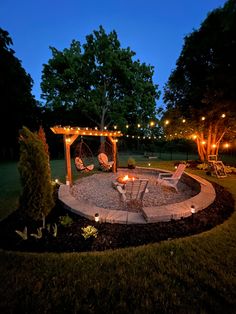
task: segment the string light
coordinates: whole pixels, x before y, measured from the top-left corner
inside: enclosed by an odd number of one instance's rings
[[[201,117],[201,120],[204,121],[206,119],[203,115],[203,117]]]
[[[115,124],[114,127],[115,131],[117,128],[117,126]]]
[[[139,124],[136,126],[139,128],[142,126]]]
[[[127,130],[129,127],[128,123],[126,126]]]
[[[165,125],[168,125],[169,124],[169,120],[166,120],[165,123]]]
[[[206,141],[202,141],[201,144],[204,145],[206,144]]]
[[[223,113],[221,116],[223,118],[227,117],[225,116],[227,115]]]
[[[155,122],[153,121],[152,122],[151,120],[150,125],[152,128],[155,124]]]
[[[216,148],[216,144],[212,144],[212,148]]]
[[[187,121],[184,119],[181,121],[184,123]]]

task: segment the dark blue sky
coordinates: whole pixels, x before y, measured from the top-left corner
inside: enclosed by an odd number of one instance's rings
[[[106,32],[116,30],[122,47],[129,47],[136,52],[136,57],[142,62],[153,65],[155,69],[154,82],[162,89],[175,65],[177,59],[182,49],[184,36],[191,33],[193,29],[197,29],[210,11],[223,5],[227,0],[119,0],[36,0],[0,0],[0,27],[9,32],[14,44],[13,48],[26,71],[30,74],[34,81],[33,93],[39,101],[41,92],[40,88],[42,65],[47,62],[51,56],[49,45],[61,50],[68,48],[73,38],[84,44],[85,37],[101,25],[105,28]]]

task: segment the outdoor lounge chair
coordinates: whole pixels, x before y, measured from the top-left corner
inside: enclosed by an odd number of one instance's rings
[[[179,164],[175,172],[174,173],[168,172],[163,173],[159,173],[158,178],[157,184],[163,184],[164,182],[168,184],[168,185],[172,187],[178,192],[178,190],[177,185],[186,167],[186,164]]]
[[[123,187],[118,185],[117,189],[119,193],[120,200],[120,204],[123,203],[126,209],[128,205],[131,207],[137,207],[141,209],[141,208],[143,204],[143,200],[144,194],[147,188],[148,183],[148,179],[135,179],[127,182]]]
[[[98,160],[100,165],[103,170],[108,171],[111,169],[114,163],[114,161],[108,161],[108,158],[106,154],[104,153],[100,153],[98,156]]]
[[[209,167],[208,167],[210,172],[218,178],[228,177],[227,176],[225,169],[225,166],[222,161],[218,160],[218,156],[216,155],[208,155],[208,163]]]
[[[92,164],[86,166],[80,157],[76,157],[75,160],[75,166],[78,171],[90,171],[94,169],[94,165]]]

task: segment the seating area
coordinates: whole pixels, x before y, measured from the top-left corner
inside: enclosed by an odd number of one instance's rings
[[[83,161],[80,157],[76,157],[75,160],[75,166],[78,172],[79,171],[83,171],[87,172],[88,171],[92,171],[94,169],[94,165],[93,164],[87,165],[85,165]]]
[[[218,159],[217,155],[208,155],[208,159],[209,171],[218,178],[222,178],[227,176],[225,169],[225,167],[222,161],[218,160]]]
[[[146,179],[135,179],[129,181],[125,184],[123,186],[117,185],[117,190],[119,193],[120,200],[120,204],[123,203],[124,207],[127,208],[127,206],[133,207],[131,206],[139,207],[141,208],[143,204],[142,205],[144,194],[147,190],[148,180]]]
[[[104,171],[110,171],[114,163],[114,161],[110,161],[108,160],[108,156],[104,153],[100,153],[98,156],[98,160],[99,164]]]
[[[186,164],[179,164],[175,172],[173,173],[167,172],[163,173],[159,173],[158,177],[157,184],[161,184],[165,183],[170,186],[173,187],[178,193],[178,188],[177,186],[180,179],[182,175],[183,174],[186,167]]]

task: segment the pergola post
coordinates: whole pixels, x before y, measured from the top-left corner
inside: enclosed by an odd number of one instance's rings
[[[71,160],[70,147],[79,135],[75,134],[71,136],[67,135],[65,135],[63,136],[64,142],[65,160],[66,164],[66,185],[72,185],[72,181],[73,181],[72,177]]]
[[[110,141],[112,145],[112,149],[113,159],[114,162],[112,168],[113,173],[116,173],[117,171],[117,143],[116,145],[117,140],[112,138],[111,136],[108,136],[108,138]]]

